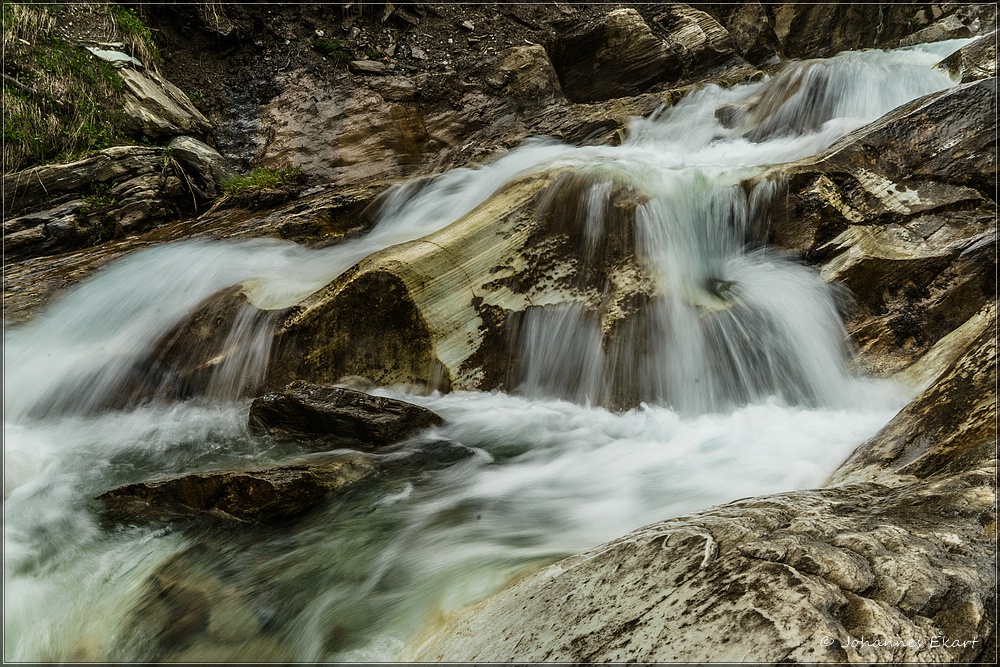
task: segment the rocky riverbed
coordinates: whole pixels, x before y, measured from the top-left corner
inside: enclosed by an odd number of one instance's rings
[[[99,64],[119,110],[116,140],[65,160],[4,155],[5,469],[9,559],[4,600],[64,639],[21,642],[27,626],[6,621],[5,660],[247,660],[989,662],[995,658],[996,296],[996,7],[983,5],[449,5],[147,5],[127,15],[85,4],[12,15],[4,40],[11,118],[41,93],[46,49]],[[756,486],[748,498],[716,492],[638,502],[618,532],[575,530],[548,546],[536,535],[559,530],[545,511],[503,514],[541,491],[497,491],[507,469],[560,489],[545,461],[576,479],[563,441],[588,423],[622,447],[660,434],[674,448],[712,419],[772,408],[790,422],[833,409],[864,416],[863,437],[802,487]],[[58,614],[39,607],[47,560],[63,575],[87,569],[91,552],[103,555],[115,592],[71,594]],[[595,480],[594,491],[641,484],[645,472],[606,463],[610,488]],[[112,609],[114,633],[85,622],[87,595]],[[69,548],[47,538],[68,516],[88,526]],[[322,576],[313,558],[328,548],[342,567]],[[503,536],[469,541],[482,517]],[[23,509],[41,501],[61,510],[29,519]],[[442,577],[472,582],[460,592],[430,584]],[[864,412],[898,407],[909,401],[887,424]],[[50,449],[48,432],[86,434]],[[805,452],[826,436],[794,430]],[[163,422],[163,439],[139,425],[148,415]],[[566,494],[591,509],[583,480]],[[495,505],[465,487],[471,482],[497,493]],[[118,442],[114,422],[143,446]],[[319,596],[302,591],[308,578],[322,581]],[[425,564],[403,559],[408,543]]]

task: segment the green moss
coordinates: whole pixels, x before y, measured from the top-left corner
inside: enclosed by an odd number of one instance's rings
[[[317,51],[339,62],[348,62],[354,59],[354,54],[350,47],[344,42],[320,37],[313,41],[313,48]]]
[[[139,14],[135,9],[109,3],[107,10],[121,33],[122,39],[132,50],[132,55],[147,64],[162,64],[162,57],[153,39],[151,31]]]

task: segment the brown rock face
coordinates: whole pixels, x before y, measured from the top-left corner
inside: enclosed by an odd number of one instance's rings
[[[734,47],[728,33],[711,16],[685,5],[669,5],[654,18],[654,25],[664,33],[661,39],[635,9],[617,9],[596,21],[568,34],[561,35],[551,50],[552,59],[566,95],[575,102],[590,102],[639,93],[656,84],[674,85],[696,74],[705,74],[733,58]]]
[[[444,423],[440,417],[427,409],[402,401],[368,394],[341,387],[319,385],[297,381],[281,392],[269,393],[254,400],[250,409],[249,423],[251,431],[281,438],[299,438],[328,442],[347,443],[365,448],[377,448],[397,442],[420,431]]]

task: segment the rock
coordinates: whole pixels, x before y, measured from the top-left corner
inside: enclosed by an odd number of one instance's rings
[[[172,138],[167,147],[168,153],[181,164],[185,171],[192,177],[188,183],[203,200],[212,200],[221,194],[223,182],[234,175],[233,170],[226,159],[213,148],[195,138],[187,136],[180,136]]]
[[[535,108],[565,101],[559,83],[558,77],[544,48],[538,45],[512,47],[501,55],[496,73],[488,82],[498,87],[503,87],[504,94],[517,101],[519,109]]]
[[[960,356],[944,370],[934,383],[903,409],[870,441],[858,449],[832,476],[831,483],[842,484],[861,479],[879,480],[883,476],[895,474],[926,478],[943,474],[955,474],[989,465],[996,455],[996,303],[992,302],[984,310],[979,327],[982,331],[973,341],[967,342]]]
[[[124,146],[108,149],[73,163],[47,165],[4,176],[4,186],[8,193],[8,214],[17,213],[16,217],[8,217],[4,223],[4,240],[7,257],[20,259],[56,253],[94,245],[133,234],[170,219],[193,208],[192,193],[185,187],[198,180],[195,170],[189,175],[178,165],[171,164],[162,148],[152,147]]]
[[[334,495],[348,492],[378,474],[378,466],[374,458],[357,452],[326,456],[324,461],[271,467],[241,472],[224,472],[196,474],[159,481],[131,484],[111,490],[98,497],[111,517],[121,520],[138,520],[159,522],[195,518],[201,518],[240,523],[272,523],[292,519]]]
[[[426,52],[422,49],[418,47],[412,47],[410,51],[411,57],[417,60],[426,60],[427,58]]]
[[[966,83],[988,78],[996,77],[997,59],[996,45],[997,33],[996,30],[990,33],[982,36],[963,47],[942,61],[939,65],[954,76],[959,77],[962,83]]]
[[[351,72],[357,74],[384,74],[387,70],[386,64],[378,61],[366,60],[360,60],[356,61],[351,61],[348,66]]]
[[[459,25],[460,28],[469,32],[474,31],[475,27],[473,22],[468,20],[463,20]]]
[[[892,486],[865,483],[743,500],[643,528],[619,539],[554,564],[430,628],[399,657],[405,661],[477,662],[482,661],[654,663],[763,662],[969,662],[988,658],[985,644],[993,632],[996,583],[993,559],[996,537],[983,527],[995,525],[993,468]],[[954,643],[941,645],[944,634]]]
[[[991,299],[996,289],[989,277],[995,272],[996,206],[991,197],[995,185],[996,79],[986,79],[937,93],[905,105],[840,140],[823,155],[775,168],[766,178],[778,178],[788,196],[775,196],[770,225],[772,243],[800,251],[807,260],[821,265],[824,278],[844,283],[855,297],[848,329],[863,353],[863,361],[868,370],[891,375],[914,362],[938,340],[970,318]]]
[[[284,439],[303,439],[331,443],[347,443],[365,448],[379,448],[405,439],[421,431],[444,423],[441,418],[429,410],[403,401],[369,394],[341,387],[312,384],[300,381],[293,383],[280,392],[272,393],[256,398],[251,405],[249,421],[251,431],[260,434],[267,434]]]
[[[154,72],[140,72],[128,68],[117,70],[125,85],[125,99],[124,110],[134,130],[153,138],[165,139],[181,135],[208,136],[212,130],[211,124],[181,90]]]
[[[135,67],[139,69],[143,69],[143,65],[140,61],[129,55],[120,51],[100,49],[92,47],[86,47],[94,56],[111,63],[113,67],[119,68],[128,65]]]
[[[364,232],[374,224],[374,214],[379,194],[385,191],[387,183],[373,181],[360,185],[346,185],[338,187],[318,187],[304,193],[295,201],[264,211],[224,209],[207,212],[195,221],[182,219],[96,246],[55,255],[38,256],[5,264],[4,313],[8,325],[29,319],[58,293],[91,275],[94,271],[127,254],[151,245],[195,237],[222,239],[242,239],[267,236],[292,240],[313,247],[328,246]],[[204,327],[204,314],[200,307],[177,330],[169,332],[154,347],[150,359],[143,362],[146,368],[160,366],[173,378],[176,372],[183,378],[182,385],[197,393],[205,393],[209,376],[200,356],[195,360],[181,348],[171,348],[166,342],[191,333],[179,333],[183,326]],[[22,233],[43,242],[45,230],[40,221],[18,228],[12,219],[6,219],[5,224],[11,235]],[[75,221],[79,215],[73,209],[83,204],[83,200],[69,200],[62,204]],[[185,190],[177,201],[191,205],[192,195]],[[218,350],[224,350],[224,340],[214,342]],[[10,196],[8,200],[17,206],[21,203]],[[15,253],[8,250],[7,259],[13,258]],[[18,250],[19,255],[29,254]]]
[[[460,662],[519,660],[533,662],[836,662],[988,662],[996,620],[995,525],[996,354],[994,305],[983,333],[969,344],[945,373],[837,470],[827,488],[742,500],[639,529],[619,539],[558,562],[430,628],[400,656],[400,660]]]
[[[904,46],[954,39],[967,38],[974,35],[957,14],[952,14],[937,22],[905,37],[900,40],[899,45]]]
[[[655,291],[649,278],[636,263],[634,252],[634,215],[643,195],[611,179],[605,184],[557,171],[522,178],[447,228],[416,241],[388,248],[371,256],[290,310],[278,324],[268,381],[279,386],[297,377],[329,383],[344,375],[363,375],[382,385],[423,385],[431,389],[512,389],[520,380],[515,361],[520,355],[520,325],[527,310],[573,306],[593,317],[612,350],[618,344],[615,333]],[[608,198],[605,245],[597,256],[587,257],[579,202],[595,185],[604,188]],[[627,403],[629,381],[625,378],[612,392]]]
[[[725,30],[707,14],[683,5],[671,5],[655,17],[655,25],[664,32],[665,38],[658,37],[635,9],[616,9],[598,20],[558,37],[550,53],[565,94],[575,102],[590,102],[639,93],[657,84],[676,85],[690,80],[696,75],[706,75],[725,64],[736,64],[733,44]]]

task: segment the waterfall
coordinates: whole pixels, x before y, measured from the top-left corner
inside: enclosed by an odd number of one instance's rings
[[[68,290],[29,323],[5,329],[4,658],[17,661],[257,661],[391,661],[429,618],[474,602],[529,570],[653,522],[740,497],[815,486],[858,444],[887,422],[906,397],[894,385],[851,376],[836,289],[794,258],[766,245],[768,205],[776,184],[765,182],[748,191],[741,185],[771,165],[810,156],[903,102],[954,84],[931,66],[961,44],[943,43],[888,52],[870,51],[791,65],[771,79],[728,89],[708,85],[652,117],[634,120],[622,145],[577,147],[546,139],[534,139],[483,167],[457,170],[403,187],[386,196],[379,222],[366,236],[316,251],[274,240],[229,242],[190,240],[137,251]],[[460,219],[517,177],[564,168],[587,184],[569,216],[582,230],[581,275],[596,266],[609,238],[616,185],[624,184],[642,194],[630,237],[637,262],[651,276],[650,301],[610,332],[584,304],[529,308],[519,325],[519,370],[512,391],[413,395],[400,388],[379,390],[440,412],[447,423],[430,434],[474,448],[475,456],[452,467],[374,486],[353,497],[322,506],[295,527],[213,533],[144,526],[106,527],[95,516],[92,498],[117,485],[188,473],[286,462],[297,450],[248,433],[244,390],[265,375],[276,311],[297,303],[375,251],[430,234]],[[122,403],[117,410],[97,410],[129,387],[151,383],[151,393],[170,378],[147,366],[151,350],[216,294],[229,294],[235,306],[201,400]],[[150,578],[166,568],[191,584],[212,618],[206,631],[179,648],[157,634],[170,620],[145,612]]]

